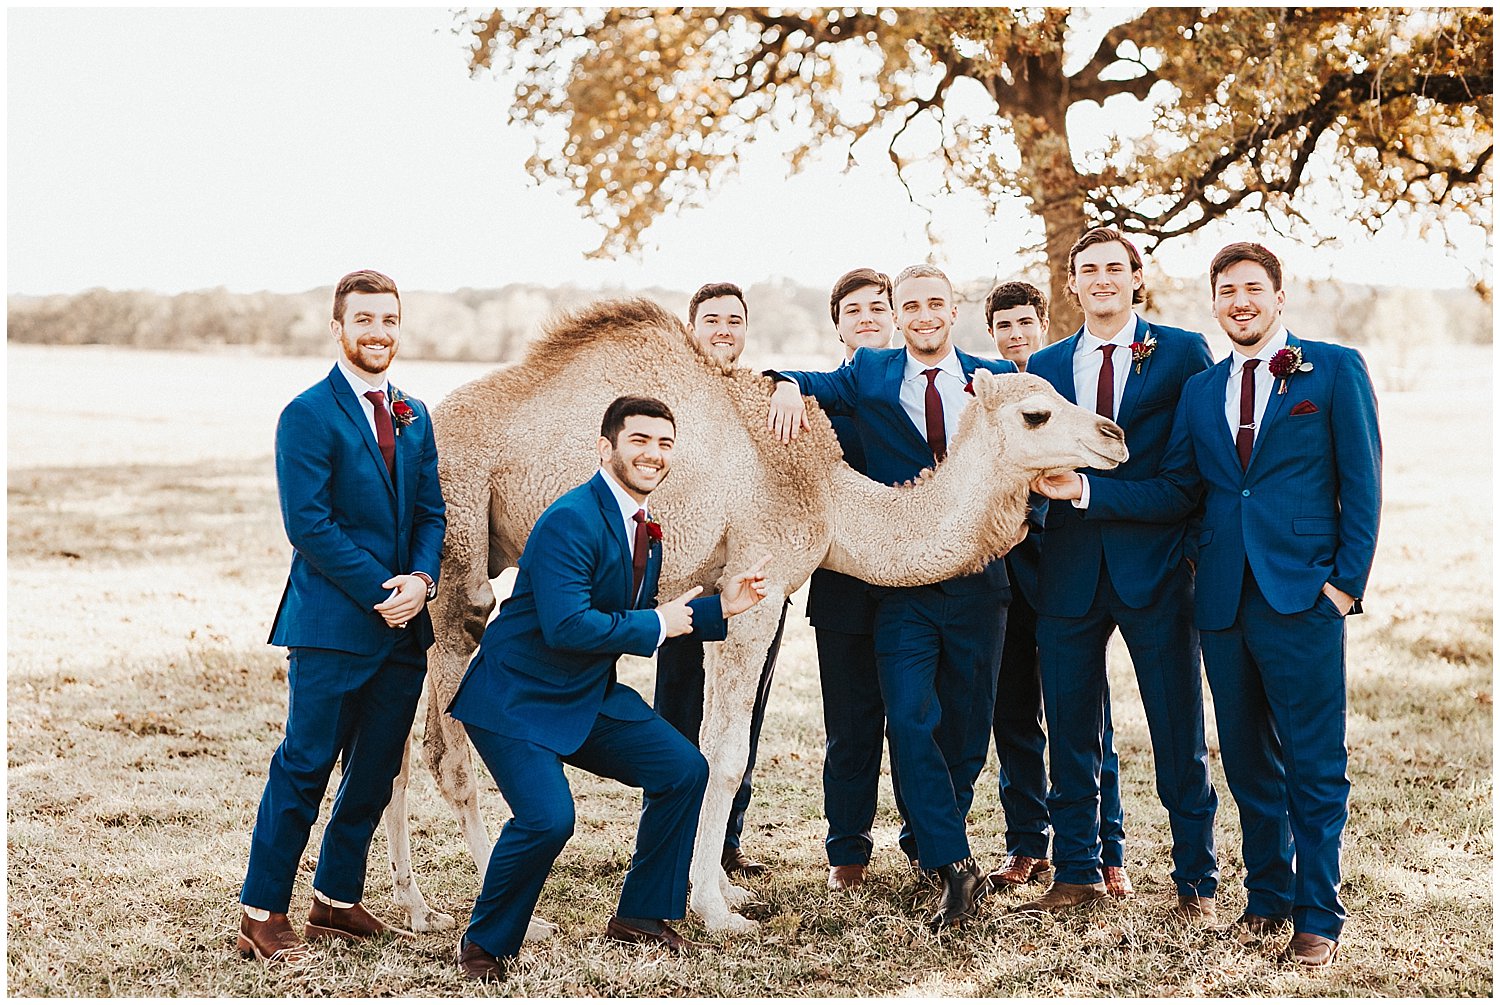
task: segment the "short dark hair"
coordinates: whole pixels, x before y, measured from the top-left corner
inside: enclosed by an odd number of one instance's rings
[[[1210,283],[1211,295],[1216,293],[1217,276],[1238,262],[1249,261],[1261,265],[1266,271],[1272,282],[1273,290],[1278,291],[1282,289],[1282,269],[1278,257],[1264,246],[1257,243],[1247,242],[1235,242],[1226,246],[1215,255],[1210,266]]]
[[[847,272],[836,281],[830,295],[830,315],[835,327],[838,323],[840,302],[850,294],[862,288],[873,286],[883,293],[894,310],[893,285],[889,276],[870,268],[859,268]]]
[[[608,439],[612,445],[617,445],[617,439],[628,418],[634,416],[644,416],[664,419],[671,423],[675,432],[675,418],[669,407],[659,399],[643,396],[626,395],[616,398],[606,409],[601,424],[600,435]]]
[[[399,292],[394,281],[384,274],[371,270],[361,270],[347,274],[341,278],[336,286],[332,306],[332,320],[342,324],[346,299],[350,293],[389,293],[396,296],[399,310],[400,298]]]
[[[985,310],[986,328],[992,328],[994,315],[1001,311],[1029,305],[1035,309],[1038,321],[1046,321],[1048,317],[1048,297],[1036,287],[1028,283],[1019,281],[1013,281],[1000,284],[993,288],[986,299]]]
[[[951,295],[953,294],[953,286],[951,281],[944,272],[935,266],[923,263],[906,267],[896,276],[893,285],[893,289],[908,279],[915,278],[938,278],[943,280],[948,287]]]
[[[743,292],[740,287],[735,284],[726,282],[704,284],[691,298],[688,313],[689,324],[694,325],[698,308],[705,301],[719,297],[733,296],[738,298],[745,312],[745,318],[748,322],[748,306]]]
[[[1115,242],[1121,243],[1126,249],[1131,272],[1143,271],[1143,260],[1138,249],[1118,229],[1110,227],[1096,227],[1088,231],[1075,242],[1069,253],[1068,273],[1070,277],[1076,275],[1075,262],[1077,255],[1087,248],[1099,244]],[[1133,293],[1132,304],[1144,303],[1146,296],[1146,287],[1144,282]],[[1076,303],[1082,304],[1075,291],[1070,294]]]

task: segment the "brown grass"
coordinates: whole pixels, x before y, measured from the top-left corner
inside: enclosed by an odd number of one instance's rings
[[[921,928],[926,895],[907,878],[885,786],[871,886],[853,897],[823,889],[820,702],[811,634],[795,600],[768,720],[746,848],[775,868],[757,887],[759,935],[717,939],[689,920],[687,934],[713,946],[695,959],[665,960],[599,938],[627,864],[639,805],[636,791],[573,772],[580,824],[544,890],[540,911],[563,927],[558,939],[527,951],[502,992],[509,995],[820,996],[1488,995],[1492,994],[1492,678],[1489,350],[1473,350],[1408,391],[1381,393],[1387,451],[1386,516],[1367,616],[1350,621],[1350,750],[1354,789],[1344,855],[1349,923],[1336,969],[1309,975],[1275,961],[1276,944],[1243,946],[1218,932],[1170,923],[1166,818],[1153,793],[1150,751],[1135,685],[1123,650],[1111,658],[1135,899],[1061,920],[1029,920],[1003,911],[1020,896],[996,897],[977,926],[937,937]],[[303,976],[281,976],[240,960],[233,949],[235,902],[266,762],[280,735],[285,698],[282,652],[262,644],[287,563],[269,462],[263,458],[177,466],[23,467],[9,470],[8,990],[15,995],[446,995],[475,993],[453,975],[451,932],[403,943],[333,950]],[[432,905],[465,918],[478,882],[456,827],[425,774],[417,772],[413,795],[415,866]],[[1238,827],[1211,736],[1226,921],[1243,907]],[[1002,827],[992,762],[982,776],[969,830],[986,866],[998,859]],[[390,916],[383,836],[377,834],[367,902]],[[481,802],[493,834],[506,812],[488,783]],[[621,675],[649,694],[650,665],[630,659]],[[293,911],[306,910],[307,879],[299,882]]]

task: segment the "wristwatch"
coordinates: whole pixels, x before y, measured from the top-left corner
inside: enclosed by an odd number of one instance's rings
[[[419,571],[415,571],[411,574],[423,580],[426,584],[426,601],[430,602],[435,599],[437,591],[435,583],[431,577],[424,572]]]

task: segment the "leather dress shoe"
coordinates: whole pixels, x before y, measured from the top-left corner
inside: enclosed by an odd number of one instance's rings
[[[303,935],[310,941],[337,940],[356,942],[387,935],[410,940],[416,938],[415,933],[386,924],[371,914],[359,902],[348,908],[335,907],[314,897]]]
[[[749,877],[759,876],[769,871],[769,867],[762,863],[746,856],[741,848],[732,846],[725,846],[721,858],[721,866],[727,874],[733,875],[737,874]]]
[[[988,881],[993,889],[1025,885],[1034,881],[1047,881],[1053,871],[1049,860],[1045,858],[1034,858],[1012,854],[1006,856],[1001,866],[989,874]]]
[[[969,857],[942,867],[935,871],[941,879],[942,885],[938,908],[929,920],[929,927],[936,930],[951,926],[961,925],[974,917],[976,904],[989,890],[987,879],[979,869],[973,858]]]
[[[1125,867],[1121,866],[1106,866],[1102,869],[1104,885],[1109,896],[1119,899],[1125,899],[1133,895],[1134,889]]]
[[[455,951],[455,962],[462,975],[466,978],[485,983],[497,983],[504,980],[506,969],[505,963],[465,937],[461,936]]]
[[[614,916],[608,921],[605,932],[606,937],[621,942],[659,946],[676,955],[686,954],[699,947],[683,937],[664,921],[637,919],[624,919]]]
[[[268,964],[288,966],[301,966],[311,961],[315,952],[293,929],[285,913],[270,913],[267,921],[256,921],[242,910],[240,927],[237,939],[237,947],[242,956],[252,957]]]
[[[851,890],[861,887],[864,883],[867,866],[863,864],[850,864],[846,865],[830,866],[828,878],[828,889],[833,890]]]
[[[1109,896],[1103,883],[1087,884],[1076,884],[1062,883],[1054,881],[1047,891],[1038,899],[1016,906],[1013,910],[1020,913],[1057,913],[1105,899]]]
[[[1197,924],[1212,924],[1217,921],[1216,902],[1214,897],[1178,894],[1175,906],[1168,911],[1176,920]]]
[[[1237,929],[1242,941],[1252,941],[1275,934],[1290,924],[1290,919],[1285,917],[1272,917],[1256,915],[1247,911],[1234,921],[1234,928]]]
[[[1336,941],[1310,933],[1295,933],[1290,941],[1283,955],[1286,960],[1308,968],[1320,968],[1329,966],[1336,960],[1338,945]]]

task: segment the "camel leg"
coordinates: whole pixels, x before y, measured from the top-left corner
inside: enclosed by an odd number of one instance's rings
[[[781,612],[782,587],[768,584],[767,595],[756,608],[734,619],[725,643],[705,646],[705,706],[699,746],[709,764],[709,779],[698,827],[690,873],[691,886],[690,907],[711,931],[753,932],[757,923],[732,911],[752,899],[753,893],[730,883],[721,863],[723,839],[734,795],[741,782],[748,759],[750,722],[762,667]]]
[[[412,873],[407,795],[410,774],[412,739],[409,735],[405,748],[400,771],[393,784],[392,795],[383,815],[388,844],[392,877],[392,898],[395,904],[407,912],[411,931],[430,932],[452,929],[456,923],[452,916],[429,909]]]

